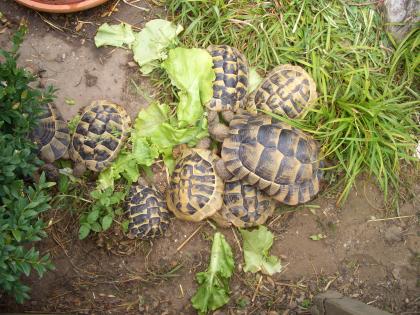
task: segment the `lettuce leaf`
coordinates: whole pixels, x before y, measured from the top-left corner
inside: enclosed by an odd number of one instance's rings
[[[176,119],[170,119],[169,112],[170,114],[169,106],[165,104],[153,103],[146,108],[140,111],[136,119],[132,132],[128,141],[131,147],[131,152],[127,150],[122,151],[110,167],[100,173],[98,180],[98,189],[104,189],[114,186],[114,181],[122,177],[131,183],[137,181],[140,174],[140,167],[150,167],[161,154],[165,164],[171,173],[174,166],[174,162],[172,152],[174,146],[185,143],[191,146],[194,145],[201,139],[208,136],[207,127],[207,120],[203,117],[193,126],[189,128],[178,128]]]
[[[140,32],[135,34],[135,41],[133,45],[134,60],[140,65],[140,69],[143,74],[148,74],[156,68],[160,66],[160,61],[167,58],[167,49],[171,46],[176,45],[177,41],[177,36],[184,28],[180,25],[175,25],[168,21],[160,19],[156,19],[148,22]]]
[[[229,280],[233,273],[234,269],[234,265],[233,254],[230,246],[220,232],[216,232],[214,236],[213,241],[210,259],[210,263],[208,269],[204,272],[197,273],[196,278],[199,285],[197,292],[191,299],[193,307],[198,310],[201,314],[206,313],[210,310],[214,310],[226,304],[229,300]]]
[[[94,38],[96,47],[99,47],[107,45],[119,47],[126,47],[131,48],[131,44],[135,41],[135,37],[130,25],[123,23],[116,25],[111,25],[104,23],[98,28],[97,33]]]
[[[178,124],[181,128],[193,125],[203,116],[204,111],[203,107],[211,98],[213,94],[212,82],[215,80],[215,73],[213,69],[213,63],[211,55],[205,50],[194,48],[191,49],[183,48],[170,49],[168,58],[162,63],[162,67],[166,70],[171,80],[172,84],[176,86],[179,90],[178,94],[180,101],[177,107],[177,112]]]
[[[250,69],[249,67],[249,80],[248,89],[248,93],[252,93],[259,85],[263,80],[263,79],[258,73],[255,68],[251,67]]]
[[[270,275],[281,271],[282,267],[279,259],[275,256],[269,256],[268,253],[273,243],[273,234],[264,226],[260,226],[257,230],[250,231],[240,230],[243,240],[244,259],[245,261],[244,271],[247,272],[249,271],[253,273],[260,271],[265,274]]]

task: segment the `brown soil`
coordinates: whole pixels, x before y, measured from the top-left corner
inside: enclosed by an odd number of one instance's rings
[[[238,230],[222,229],[234,252],[236,269],[230,285],[231,301],[216,314],[309,314],[308,307],[314,294],[330,288],[396,314],[415,314],[420,312],[420,248],[419,197],[406,201],[399,210],[400,219],[378,220],[391,214],[383,209],[382,195],[370,181],[361,179],[342,208],[336,208],[334,194],[323,193],[311,203],[297,208],[280,207],[266,225],[276,236],[271,254],[281,257],[284,270],[271,278],[242,272],[243,261]],[[56,270],[48,273],[41,279],[33,274],[23,281],[32,287],[31,300],[22,305],[16,305],[13,299],[0,294],[0,311],[69,312],[85,314],[196,314],[189,301],[196,289],[195,274],[207,268],[214,227],[208,223],[194,224],[173,219],[166,237],[151,242],[127,240],[117,226],[106,234],[92,236],[82,241],[78,240],[78,209],[57,209],[50,210],[43,219],[51,224],[47,230],[49,237],[37,244],[41,252],[52,254]],[[135,4],[152,10],[147,13],[120,2],[118,11],[106,16],[113,3],[78,14],[66,15],[40,15],[12,3],[0,3],[0,9],[13,24],[25,17],[29,19],[30,31],[21,49],[20,63],[39,76],[41,85],[52,84],[59,88],[56,103],[66,119],[70,119],[81,107],[98,98],[108,98],[125,106],[133,119],[141,108],[147,106],[147,96],[156,94],[149,79],[141,76],[129,65],[132,60],[130,53],[121,49],[95,48],[92,40],[95,30],[101,23],[122,20],[140,27],[147,21],[163,13],[162,8],[151,7],[150,2],[142,1]],[[7,46],[12,30],[7,28],[0,34],[0,46]],[[156,165],[158,187],[163,191],[166,174]],[[202,225],[201,230],[178,252],[178,246]],[[420,195],[420,183],[414,181],[411,186],[415,197]],[[143,94],[135,93],[131,78],[142,88]],[[318,241],[311,240],[310,236],[321,233],[327,237]],[[89,22],[76,32],[79,21]],[[67,99],[75,100],[75,105],[68,105]],[[52,28],[45,20],[59,28]]]

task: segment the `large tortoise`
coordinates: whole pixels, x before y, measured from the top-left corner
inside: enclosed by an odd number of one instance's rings
[[[220,211],[216,212],[211,218],[221,226],[226,227],[233,225],[240,228],[246,228],[260,225],[265,223],[268,218],[273,214],[275,207],[275,201],[257,188],[246,183],[245,181],[232,178],[233,179],[226,180],[223,197],[223,205]]]
[[[260,189],[278,201],[290,205],[304,203],[310,200],[318,193],[322,174],[320,157],[318,145],[312,138],[301,131],[283,122],[277,120],[267,115],[253,115],[249,113],[235,114],[235,118],[230,121],[230,130],[228,135],[220,135],[224,139],[221,153],[222,159],[216,163],[217,172],[224,178],[234,177],[242,180]]]
[[[273,69],[259,85],[255,91],[248,97],[247,109],[255,113],[257,109],[261,109],[270,112],[281,115],[285,115],[290,118],[295,118],[299,116],[313,104],[317,97],[316,88],[316,84],[312,78],[302,67],[288,64],[281,65]]]
[[[131,187],[128,199],[128,207],[129,227],[128,225],[130,239],[136,237],[146,240],[162,236],[168,228],[170,221],[170,214],[168,210],[163,196],[153,187],[148,186],[144,180],[139,183]]]
[[[45,163],[53,163],[54,161],[66,156],[68,152],[68,148],[70,141],[70,136],[68,126],[57,109],[54,103],[48,103],[42,107],[38,125],[31,134],[31,138],[38,147],[38,155]]]
[[[70,157],[76,164],[73,171],[75,176],[81,176],[87,168],[95,172],[99,172],[108,167],[117,156],[125,141],[128,135],[130,124],[130,119],[125,110],[121,106],[105,100],[94,101],[84,109],[71,141],[69,151]]]
[[[218,175],[215,170],[215,163],[219,158],[209,150],[200,148],[185,150],[181,157],[177,160],[175,168],[170,180],[166,195],[167,205],[170,211],[174,213],[177,218],[184,220],[197,222],[202,220],[215,214],[222,206],[223,181]]]
[[[213,98],[205,105],[208,108],[209,132],[211,136],[216,137],[218,133],[214,128],[226,128],[228,127],[218,124],[219,120],[218,114],[221,113],[225,119],[230,120],[234,112],[241,108],[245,107],[246,98],[248,86],[248,75],[249,71],[247,61],[244,55],[237,49],[233,47],[225,45],[210,45],[207,49],[213,59],[213,68],[216,74],[216,77],[213,83]]]

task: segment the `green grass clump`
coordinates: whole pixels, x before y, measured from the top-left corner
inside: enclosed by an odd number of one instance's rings
[[[268,71],[277,65],[290,63],[304,67],[313,77],[317,85],[318,103],[301,119],[293,121],[280,117],[314,135],[321,143],[325,157],[333,161],[335,171],[343,176],[345,183],[337,202],[345,200],[358,175],[365,172],[374,175],[387,198],[390,186],[398,191],[401,160],[411,161],[419,129],[414,117],[420,108],[416,80],[418,76],[420,32],[417,28],[399,46],[384,32],[384,25],[377,9],[360,1],[319,0],[257,1],[240,0],[234,1],[201,1],[167,0],[167,6],[175,21],[186,27],[182,40],[188,46],[205,47],[210,44],[226,44],[234,46],[243,51],[252,65],[263,71]]]

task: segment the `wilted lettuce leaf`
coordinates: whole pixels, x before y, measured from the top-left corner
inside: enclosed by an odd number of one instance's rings
[[[258,73],[255,68],[249,68],[249,80],[248,89],[248,93],[252,93],[258,86],[262,81],[263,80],[261,76]]]
[[[220,232],[216,232],[214,236],[210,259],[210,263],[208,269],[204,272],[197,273],[196,277],[197,281],[200,285],[196,293],[191,299],[193,307],[198,310],[201,314],[205,314],[210,310],[214,310],[226,304],[229,300],[229,280],[233,273],[234,267],[234,263],[232,251],[230,246],[226,241],[224,237]]]
[[[133,45],[134,60],[140,65],[140,69],[143,74],[147,74],[160,65],[160,61],[167,58],[167,50],[171,45],[175,45],[177,42],[177,36],[184,28],[180,25],[175,25],[168,21],[160,19],[156,19],[148,22],[140,32],[135,34],[136,39]]]
[[[253,273],[260,271],[265,274],[270,275],[281,271],[282,267],[279,259],[275,256],[269,256],[269,251],[273,243],[273,234],[264,226],[259,226],[258,230],[249,231],[241,230],[243,241],[243,245],[245,265],[244,269],[245,273],[249,271]]]
[[[191,49],[183,48],[170,49],[168,58],[162,63],[162,67],[166,70],[172,82],[179,90],[178,94],[180,101],[177,108],[177,115],[179,127],[186,127],[190,125],[194,125],[203,115],[204,110],[203,107],[211,98],[213,94],[212,82],[215,80],[215,73],[213,67],[212,57],[206,50],[194,48]]]
[[[96,35],[95,36],[95,43],[96,47],[107,45],[121,47],[126,47],[131,48],[131,44],[134,42],[135,38],[134,34],[130,25],[123,23],[116,25],[111,25],[104,23],[99,27]]]

